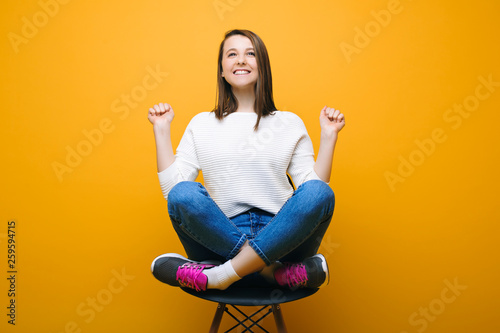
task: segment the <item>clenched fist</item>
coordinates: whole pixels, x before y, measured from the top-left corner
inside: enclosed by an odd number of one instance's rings
[[[330,107],[324,106],[320,114],[320,124],[322,132],[327,135],[335,135],[339,133],[345,125],[345,120],[344,115],[340,111]]]
[[[172,108],[169,104],[165,103],[160,103],[149,109],[148,115],[148,119],[154,126],[158,126],[160,127],[170,125],[174,117],[174,112]]]

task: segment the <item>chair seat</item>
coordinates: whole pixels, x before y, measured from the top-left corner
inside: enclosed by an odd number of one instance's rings
[[[245,332],[254,332],[253,329],[259,328],[264,332],[270,332],[263,328],[259,323],[270,314],[273,313],[278,333],[286,333],[287,331],[281,310],[281,304],[298,300],[312,295],[320,289],[301,289],[293,290],[267,286],[240,286],[234,285],[225,290],[220,290],[212,289],[205,291],[198,292],[193,289],[187,288],[180,288],[185,292],[193,296],[206,300],[218,303],[217,309],[215,313],[209,333],[214,333],[218,331],[224,312],[227,313],[238,323],[225,332],[230,332],[239,327],[243,327]],[[248,314],[239,309],[237,306],[251,307],[256,305],[259,309],[252,314]],[[227,305],[231,306],[235,310],[241,315],[243,315],[243,319],[237,318],[229,309]]]
[[[199,298],[215,302],[243,306],[254,306],[280,304],[298,300],[312,295],[320,289],[306,289],[306,288],[294,290],[271,287],[231,287],[225,290],[219,290],[211,289],[206,291],[198,292],[192,289],[186,288],[180,288],[185,292]]]

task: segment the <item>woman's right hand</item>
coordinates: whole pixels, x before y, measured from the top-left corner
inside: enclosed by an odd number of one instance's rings
[[[174,117],[174,112],[172,108],[169,104],[165,103],[160,103],[149,109],[148,115],[148,119],[155,127],[157,126],[161,127],[165,126],[169,126],[172,121]]]
[[[172,146],[170,135],[170,124],[174,117],[174,112],[171,106],[166,103],[160,103],[149,109],[148,114],[148,119],[153,125],[153,129],[155,137],[157,156],[157,167],[159,173],[166,169],[175,161],[175,157]]]

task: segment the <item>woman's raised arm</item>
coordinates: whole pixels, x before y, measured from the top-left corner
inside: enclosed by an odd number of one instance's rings
[[[332,162],[339,131],[345,126],[345,122],[344,115],[338,110],[326,106],[321,110],[320,117],[321,137],[320,144],[314,170],[319,177],[324,181],[328,183],[329,182],[332,169]]]
[[[174,117],[174,112],[171,106],[166,103],[160,103],[149,109],[148,119],[153,125],[156,146],[157,162],[157,170],[160,172],[166,169],[175,161],[175,157],[172,146],[170,132],[171,123]]]

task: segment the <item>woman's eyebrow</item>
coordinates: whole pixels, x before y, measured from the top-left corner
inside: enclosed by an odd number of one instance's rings
[[[225,52],[226,54],[230,51],[237,51],[237,49],[235,48],[231,48],[229,49]],[[253,47],[248,47],[250,48],[246,48],[245,51],[251,50],[255,50],[254,49]]]

